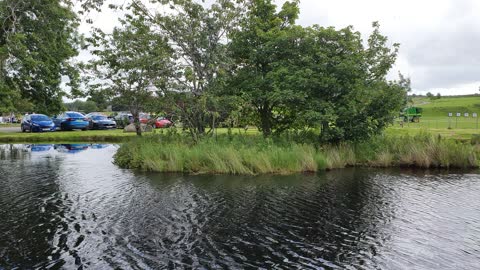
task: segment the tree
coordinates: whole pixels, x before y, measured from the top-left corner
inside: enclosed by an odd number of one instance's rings
[[[199,135],[204,133],[211,111],[206,105],[208,101],[215,97],[214,92],[220,87],[222,82],[221,78],[229,66],[231,61],[227,57],[227,36],[236,26],[239,18],[244,10],[244,1],[218,0],[207,6],[192,0],[177,1],[173,0],[156,0],[161,4],[170,8],[173,12],[168,11],[152,14],[136,0],[132,2],[150,21],[155,27],[156,34],[165,37],[174,49],[175,70],[173,74],[170,87],[171,91],[165,92],[166,95],[170,95],[173,99],[182,97],[171,105],[176,105],[176,112],[181,116],[183,124],[190,132],[195,141]]]
[[[326,28],[315,26],[308,29],[308,50],[305,50],[305,60],[303,66],[303,76],[305,91],[307,93],[309,102],[305,108],[307,120],[306,124],[319,124],[321,129],[320,140],[324,142],[337,142],[347,140],[361,140],[378,133],[390,123],[406,101],[406,88],[395,82],[387,82],[385,77],[395,60],[399,46],[395,43],[392,49],[387,46],[387,38],[380,34],[378,23],[373,23],[374,30],[368,40],[367,47],[364,46],[359,32],[354,32],[352,27],[336,30],[332,27]]]
[[[134,13],[121,20],[122,27],[114,29],[112,34],[107,34],[97,29],[89,40],[94,47],[92,53],[99,58],[91,61],[89,66],[93,72],[90,76],[90,84],[91,92],[110,92],[120,104],[127,106],[133,116],[137,135],[141,136],[142,132],[139,119],[139,115],[156,92],[166,91],[167,79],[171,73],[171,60],[172,50],[167,41],[162,35],[156,34],[152,31],[152,26],[143,15],[137,12],[136,5],[129,8]]]
[[[426,97],[427,97],[431,100],[435,99],[435,97],[431,92],[427,92]]]
[[[441,99],[441,94],[438,92],[436,96],[436,99]]]
[[[76,100],[73,102],[69,103],[65,103],[65,107],[70,111],[79,111],[84,113],[88,113],[98,111],[98,108],[96,103],[92,101],[88,101]]]
[[[398,52],[398,44],[387,46],[388,39],[379,33],[379,23],[373,23],[373,30],[365,48],[360,33],[353,31],[352,27],[337,30],[332,27],[326,28],[316,26],[303,28],[294,24],[298,14],[298,1],[286,2],[279,12],[271,0],[254,0],[251,5],[246,16],[242,21],[238,31],[233,32],[230,50],[237,66],[231,73],[230,88],[245,99],[250,101],[252,106],[256,108],[259,126],[264,135],[268,136],[273,132],[279,133],[286,129],[309,127],[321,129],[320,140],[328,142],[363,139],[378,133],[390,123],[406,101],[406,95],[410,81],[404,78],[399,82],[386,82],[386,75],[394,63]]]
[[[297,71],[299,66],[297,60],[302,50],[300,41],[305,33],[302,28],[294,25],[299,13],[298,1],[286,2],[278,13],[275,5],[269,0],[256,0],[251,3],[247,14],[241,22],[239,29],[231,34],[232,41],[229,48],[232,57],[235,61],[235,67],[232,71],[232,77],[230,81],[229,89],[250,102],[257,112],[257,123],[264,136],[269,136],[274,131],[280,132],[294,124],[295,116],[304,99],[304,94],[296,90],[296,81],[291,78]]]
[[[77,44],[81,43],[76,31],[78,24],[77,18],[72,9],[72,2],[68,0],[40,0],[36,1],[18,0],[5,0],[0,2],[0,59],[0,89],[4,93],[2,103],[7,104],[10,109],[31,104],[36,112],[47,113],[55,113],[62,110],[62,97],[68,94],[61,89],[62,77],[67,79],[67,86],[71,88],[72,94],[77,94],[78,80],[78,72],[71,62],[71,58],[77,55]],[[19,103],[19,98],[24,100]]]
[[[405,77],[400,71],[399,74],[399,78],[398,85],[403,88],[406,93],[405,98],[406,99],[405,104],[409,103],[413,105],[413,101],[412,97],[413,97],[417,96],[414,94],[413,93],[411,98],[410,96],[409,98],[408,94],[411,93],[411,80],[409,77]]]

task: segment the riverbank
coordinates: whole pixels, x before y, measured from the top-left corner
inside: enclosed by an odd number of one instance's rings
[[[135,132],[126,133],[119,129],[120,130],[99,130],[77,131],[65,131],[34,133],[10,132],[0,132],[0,143],[23,143],[46,142],[122,142],[136,136]]]
[[[115,155],[115,163],[121,167],[147,171],[164,172],[176,172],[200,174],[235,174],[246,175],[269,174],[284,174],[320,171],[343,168],[351,166],[392,167],[447,168],[479,168],[480,147],[471,144],[422,133],[416,135],[392,136],[380,136],[365,142],[355,143],[349,143],[333,146],[317,146],[313,144],[295,143],[284,138],[273,140],[264,138],[260,136],[230,136],[224,135],[213,138],[204,139],[197,144],[190,143],[188,137],[178,136],[157,135],[133,139],[123,144]]]

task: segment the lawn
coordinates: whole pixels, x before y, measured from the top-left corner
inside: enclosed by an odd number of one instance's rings
[[[23,133],[19,131],[17,132],[0,132],[0,142],[6,143],[13,142],[121,142],[137,135],[133,132],[125,132],[121,129],[117,129],[115,130],[98,130],[76,131],[58,131],[52,132],[30,133],[29,132]],[[235,128],[231,130],[233,134],[255,135],[260,134],[256,128],[251,128],[247,130]],[[169,131],[166,129],[156,129],[152,132],[145,132],[144,135],[147,136],[158,133],[165,133]],[[219,135],[228,133],[228,129],[224,128],[220,128],[215,132]],[[178,132],[182,132],[181,128],[177,128]]]
[[[16,133],[0,133],[0,142],[49,142],[53,141],[60,142],[73,142],[71,141],[80,142],[80,141],[85,142],[101,141],[116,142],[123,141],[124,139],[135,135],[135,133],[125,133],[121,129],[117,130],[102,130],[80,131],[59,131],[53,132],[31,133],[24,133],[20,132]]]
[[[451,131],[447,134],[451,134],[452,130],[456,130],[453,133],[459,133],[463,134],[468,133],[472,134],[477,132],[480,127],[480,122],[478,117],[473,117],[473,112],[480,116],[480,95],[472,95],[470,96],[448,97],[443,97],[440,99],[431,100],[425,97],[417,97],[413,98],[414,105],[423,109],[422,116],[419,123],[410,123],[403,125],[411,129],[427,129],[436,132],[440,132],[446,128]],[[449,113],[453,113],[453,117],[448,117]],[[457,113],[461,113],[460,117],[455,116]],[[461,131],[464,129],[471,130],[469,131]],[[468,117],[465,117],[465,113],[468,113]],[[398,121],[395,126],[399,127]]]
[[[427,98],[422,97],[418,97],[413,99],[414,105],[420,107],[424,109],[423,113],[423,117],[426,119],[448,118],[448,113],[452,113],[455,115],[457,112],[462,114],[462,118],[464,113],[470,113],[468,114],[476,113],[480,114],[480,95],[474,95],[470,96],[450,97],[443,97],[439,99],[431,100]]]

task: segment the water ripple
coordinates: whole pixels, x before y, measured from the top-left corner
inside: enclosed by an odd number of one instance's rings
[[[116,147],[89,148],[74,154],[50,150],[43,154],[28,152],[29,146],[0,146],[0,268],[79,269],[173,269],[182,268],[215,269],[477,269],[480,262],[480,178],[475,174],[416,171],[350,169],[317,175],[240,177],[226,176],[194,176],[135,173],[117,168],[111,163]]]

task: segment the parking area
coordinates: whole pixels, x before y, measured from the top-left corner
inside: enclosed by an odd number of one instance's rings
[[[1,127],[0,125],[0,133],[12,133],[21,132],[21,131],[20,127]]]

